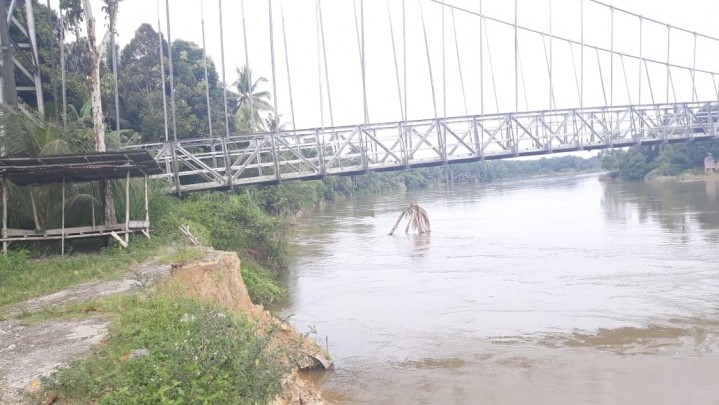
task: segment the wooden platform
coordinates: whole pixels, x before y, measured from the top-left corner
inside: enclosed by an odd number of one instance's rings
[[[27,241],[50,240],[75,239],[94,237],[109,236],[113,233],[120,235],[135,233],[147,233],[150,226],[149,221],[130,221],[129,226],[125,224],[76,227],[61,229],[53,229],[37,231],[22,229],[16,229],[8,228],[6,231],[6,237],[0,239],[3,242],[18,242]]]
[[[14,242],[61,240],[61,253],[65,254],[65,241],[74,239],[100,237],[112,237],[124,248],[128,247],[130,233],[141,233],[150,238],[148,190],[148,176],[161,173],[161,169],[151,155],[144,151],[136,152],[95,153],[75,155],[49,156],[26,158],[0,158],[0,184],[2,188],[2,237],[3,253],[7,253],[9,245]],[[96,224],[95,210],[93,204],[91,219],[92,226],[66,227],[66,183],[91,183],[124,180],[125,217],[123,223],[110,225]],[[61,229],[41,229],[34,197],[33,187],[41,187],[50,184],[62,184],[61,213],[60,217]],[[23,187],[28,187],[35,229],[8,228],[9,183]],[[144,220],[132,220],[130,214],[130,180],[134,177],[142,177],[144,189]]]

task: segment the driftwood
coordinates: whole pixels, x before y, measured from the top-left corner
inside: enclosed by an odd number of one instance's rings
[[[407,224],[405,228],[405,233],[407,234],[411,228],[421,234],[424,233],[429,233],[431,230],[427,212],[422,207],[415,203],[412,203],[407,205],[397,220],[389,234],[392,235],[404,217],[407,216],[408,220]]]
[[[199,246],[200,244],[199,240],[190,232],[190,230],[189,226],[185,225],[181,225],[179,228],[180,232],[188,238],[191,243],[195,246]]]

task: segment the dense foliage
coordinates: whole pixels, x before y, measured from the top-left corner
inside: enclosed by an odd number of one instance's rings
[[[82,24],[84,17],[80,0],[63,0],[61,4],[65,20],[65,28],[61,26],[58,13],[35,1],[34,10],[46,114],[51,121],[60,122],[62,118],[61,61],[59,45],[61,38],[65,39],[65,52],[67,107],[68,112],[81,111],[91,97],[88,85],[91,74],[91,66],[87,40],[83,35]],[[139,133],[138,140],[151,141],[164,139],[165,132],[162,101],[163,89],[159,52],[159,34],[148,24],[144,24],[137,29],[134,38],[123,48],[118,50],[118,72],[120,123],[122,128],[131,129]],[[177,110],[176,117],[178,138],[209,136],[209,125],[204,74],[203,51],[198,45],[179,39],[172,44]],[[213,60],[208,57],[208,80],[213,134],[225,134],[224,104],[221,83]],[[108,44],[106,52],[102,52],[101,79],[102,101],[106,125],[110,128],[116,127],[114,92],[114,81],[111,69],[111,52]],[[165,94],[169,99],[170,91],[169,78],[168,43],[162,38],[165,70]],[[37,108],[37,100],[32,92],[21,93],[22,101],[32,108]],[[121,7],[116,0],[104,0],[102,12],[109,15],[113,8]],[[22,40],[24,34],[13,28],[10,33],[12,38],[17,41]],[[237,103],[235,94],[230,92],[229,108],[230,114]],[[28,85],[22,75],[17,75],[18,86]],[[103,23],[102,13],[96,16],[98,25]],[[232,116],[229,121],[233,131],[235,121]]]
[[[687,171],[698,170],[703,170],[703,162],[708,153],[719,158],[719,142],[708,140],[685,143],[669,144],[658,146],[637,146],[624,150],[611,150],[602,153],[601,157],[603,169],[609,171],[612,176],[627,180],[636,180],[647,179],[659,176],[675,176]]]

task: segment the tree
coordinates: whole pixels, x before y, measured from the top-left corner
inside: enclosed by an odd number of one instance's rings
[[[60,6],[66,10],[69,22],[75,27],[77,36],[79,24],[84,20],[86,24],[87,46],[91,69],[89,83],[91,98],[94,144],[96,152],[106,152],[105,133],[105,126],[102,102],[102,95],[100,71],[101,67],[101,49],[102,45],[97,43],[95,32],[95,20],[89,0],[62,0]],[[101,184],[103,200],[105,224],[116,224],[115,208],[111,190],[106,181]],[[115,21],[120,0],[103,0],[104,4],[103,9],[107,14],[111,30],[110,34],[114,35],[113,29],[115,25]]]
[[[263,82],[267,82],[267,78],[261,77],[254,82],[252,78],[252,70],[247,66],[237,69],[238,78],[233,85],[238,94],[235,109],[235,118],[237,127],[243,129],[248,129],[248,132],[253,132],[265,129],[261,115],[262,112],[270,112],[274,110],[270,104],[271,94],[267,91],[258,91],[259,85]]]
[[[140,133],[144,141],[154,141],[164,139],[164,119],[162,89],[162,74],[160,68],[158,41],[158,33],[148,24],[144,24],[136,30],[135,35],[122,51],[119,64],[119,77],[123,116],[127,122],[126,126],[135,130]],[[167,43],[163,40],[163,49],[168,49]]]
[[[175,83],[178,136],[183,138],[207,136],[209,132],[209,126],[207,118],[208,114],[205,91],[205,82],[203,58],[203,50],[196,44],[182,40],[176,40],[173,44],[173,52]],[[222,88],[219,83],[219,76],[212,60],[208,58],[208,76],[211,110],[213,122],[213,130],[215,134],[224,134],[224,103],[222,93]]]
[[[135,33],[134,37],[123,50],[119,68],[120,82],[120,93],[123,100],[124,115],[130,127],[140,132],[145,141],[158,140],[164,135],[164,124],[162,102],[162,78],[158,47],[158,34],[149,24],[143,24]],[[194,43],[178,40],[173,43],[173,54],[175,83],[177,126],[179,139],[202,136],[209,133],[208,111],[206,102],[203,57],[203,50]],[[221,85],[218,80],[219,76],[212,60],[208,59],[208,77],[213,131],[215,135],[225,134],[224,104]],[[163,40],[164,58],[168,57],[167,51],[169,47]],[[170,86],[166,83],[168,91]]]
[[[101,152],[106,152],[105,139],[105,131],[104,116],[102,104],[102,95],[100,77],[100,66],[101,62],[100,53],[100,49],[97,43],[95,32],[95,21],[89,0],[82,0],[82,4],[87,33],[87,42],[90,59],[90,65],[92,69],[90,77],[90,86],[93,116],[93,129],[96,151]],[[115,24],[111,22],[111,27]],[[110,18],[114,19],[115,15]]]

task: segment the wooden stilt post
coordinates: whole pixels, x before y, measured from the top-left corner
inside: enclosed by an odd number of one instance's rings
[[[2,194],[3,214],[2,227],[3,247],[3,253],[7,254],[9,242],[7,240],[8,235],[7,228],[7,219],[8,192],[6,182],[5,180],[2,180]]]
[[[92,196],[91,201],[91,205],[92,223],[93,231],[97,230],[96,229],[96,221],[95,206],[94,189],[91,183],[90,188]]]
[[[62,205],[61,228],[61,255],[64,256],[65,250],[65,201],[66,197],[65,184],[65,179],[63,176],[62,183]]]
[[[129,207],[130,201],[129,195],[130,183],[130,169],[128,168],[126,176],[125,189],[125,203],[126,207],[125,218],[125,243],[129,243],[129,235],[130,229],[129,225],[130,221],[130,205]]]
[[[150,223],[149,213],[149,209],[148,186],[148,177],[145,173],[144,178],[144,193],[145,215],[145,221],[146,225],[145,232],[145,236],[150,237],[150,228],[149,223]]]
[[[35,230],[37,231],[41,229],[40,226],[34,195],[34,190],[32,185],[30,185],[29,188],[31,203],[33,213],[33,217],[35,226]]]

